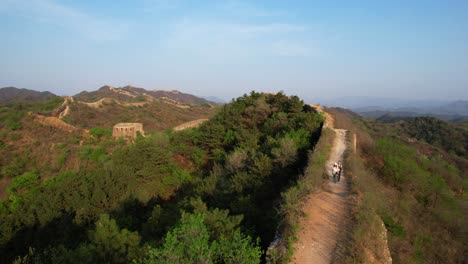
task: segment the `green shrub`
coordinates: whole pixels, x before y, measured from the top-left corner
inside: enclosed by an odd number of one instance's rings
[[[29,189],[38,185],[39,183],[39,179],[38,175],[34,172],[27,172],[23,174],[14,178],[13,179],[11,184],[7,191],[10,194],[16,193],[20,191]]]
[[[10,139],[13,141],[17,141],[21,139],[23,137],[18,133],[11,133],[10,135]]]
[[[128,263],[139,255],[140,247],[140,237],[138,232],[132,232],[126,229],[120,229],[115,220],[110,218],[108,214],[101,214],[96,224],[95,230],[89,232],[88,236],[91,243],[85,247],[92,251],[96,262],[106,263]]]
[[[65,143],[57,143],[56,146],[58,149],[63,149],[68,145]]]
[[[22,111],[13,111],[2,114],[0,117],[3,126],[12,130],[18,130],[23,128],[21,121],[24,116],[25,113]]]
[[[77,136],[75,136],[70,139],[70,143],[74,144],[76,145],[80,143],[80,138]]]
[[[70,149],[66,148],[63,148],[60,154],[57,159],[57,166],[59,169],[63,167],[66,161],[70,154]]]
[[[81,149],[81,159],[89,159],[91,155],[92,151],[93,153],[93,148],[89,146],[82,146]]]
[[[99,161],[103,160],[107,158],[107,154],[104,148],[100,147],[95,147],[89,157],[91,160],[95,161]]]
[[[19,156],[15,154],[13,157],[12,161],[7,164],[3,165],[1,168],[1,174],[6,177],[14,177],[19,175],[25,172],[25,170],[26,164],[28,160],[28,156],[26,154],[22,157]]]
[[[41,113],[42,114],[49,114],[60,106],[63,102],[63,98],[59,96],[55,96],[48,100],[43,102],[40,102],[34,103],[38,105],[34,108],[38,108],[37,109],[36,111]]]
[[[279,142],[279,147],[272,150],[272,153],[275,158],[275,162],[277,162],[283,167],[284,167],[291,163],[295,161],[297,157],[297,152],[298,148],[296,144],[293,139],[289,138],[282,138]]]
[[[67,116],[65,116],[61,118],[62,121],[69,124],[74,125],[75,125],[75,124],[74,120]]]
[[[146,100],[146,96],[142,95],[139,95],[135,97],[134,100],[138,102],[145,102]]]
[[[112,130],[111,128],[107,128],[95,127],[96,128],[91,128],[89,131],[90,134],[95,137],[99,139],[103,137],[110,137],[112,134]]]
[[[385,225],[385,226],[390,233],[395,236],[404,238],[406,235],[406,233],[403,226],[395,221],[392,217],[387,214],[383,214],[382,216],[381,214],[381,218]]]
[[[395,186],[401,188],[404,184],[412,179],[416,178],[421,171],[419,169],[415,161],[416,155],[416,151],[402,143],[401,141],[389,138],[382,138],[377,140],[376,145],[376,152],[383,157],[384,165],[380,173],[385,176],[388,181]]]
[[[138,263],[225,263],[229,264],[242,263],[250,264],[259,263],[262,252],[257,243],[253,243],[250,237],[242,235],[239,231],[235,231],[229,240],[222,236],[220,240],[210,241],[210,231],[204,223],[205,216],[201,214],[190,215],[184,214],[178,226],[171,231],[167,233],[161,248],[149,248],[148,252],[144,260]]]
[[[195,148],[192,153],[191,158],[195,165],[201,165],[203,163],[205,154],[205,153],[206,152],[199,148]]]
[[[185,183],[190,181],[191,180],[191,176],[190,173],[184,170],[175,170],[172,174],[172,176],[164,178],[163,181],[164,184],[173,186],[178,187]]]

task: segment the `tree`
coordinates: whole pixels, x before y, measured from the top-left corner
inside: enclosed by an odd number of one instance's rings
[[[114,263],[127,263],[138,256],[139,251],[140,237],[137,232],[132,232],[125,229],[121,229],[117,226],[116,221],[112,219],[106,214],[101,214],[96,224],[96,228],[89,233],[89,237],[90,243],[88,247],[92,249],[93,253],[99,262]]]
[[[297,156],[297,147],[293,139],[289,138],[282,138],[279,143],[281,143],[279,147],[272,150],[272,154],[274,155],[275,159],[275,161],[279,163],[282,167],[285,167],[296,160]]]
[[[104,128],[98,127],[94,127],[96,128],[91,128],[89,131],[90,134],[95,137],[99,139],[103,137],[109,137],[113,134],[112,133],[111,129]]]
[[[9,194],[13,194],[18,192],[20,191],[24,191],[36,186],[39,184],[39,178],[35,172],[27,172],[23,174],[14,178],[10,186],[7,190]]]
[[[221,263],[237,264],[246,263],[260,263],[260,258],[262,253],[258,245],[258,241],[252,244],[251,238],[247,236],[243,236],[238,229],[227,238],[223,236],[218,240],[210,241],[209,228],[204,224],[205,214],[188,214],[184,213],[181,220],[180,224],[166,235],[162,248],[150,248],[146,256],[141,262],[151,264],[155,263],[168,264],[178,263],[185,264],[193,263],[196,264]],[[220,213],[225,216],[219,210],[216,215]]]
[[[146,258],[141,262],[149,264],[156,263],[166,264],[181,263],[197,263],[204,264],[213,263],[213,259],[216,245],[209,243],[209,234],[207,229],[203,222],[204,216],[200,214],[192,215],[184,214],[179,225],[172,231],[168,232],[164,240],[164,245],[160,248],[151,248],[148,252]]]
[[[218,260],[222,263],[231,264],[253,264],[260,263],[260,259],[262,252],[258,245],[259,241],[258,240],[254,243],[252,243],[251,238],[247,236],[242,235],[240,231],[236,230],[230,239],[222,237],[217,248],[217,256]]]

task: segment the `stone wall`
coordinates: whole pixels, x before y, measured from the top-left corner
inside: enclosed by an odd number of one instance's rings
[[[144,135],[143,125],[140,123],[119,123],[113,126],[113,137],[125,137],[136,138],[138,133],[136,132],[139,132],[143,137]]]

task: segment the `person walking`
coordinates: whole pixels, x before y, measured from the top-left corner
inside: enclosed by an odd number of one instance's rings
[[[338,176],[339,171],[338,166],[338,165],[336,162],[333,164],[332,173],[333,182],[336,183]]]
[[[339,160],[337,165],[338,169],[338,183],[340,180],[341,176],[343,167],[342,166],[341,160],[340,162]]]

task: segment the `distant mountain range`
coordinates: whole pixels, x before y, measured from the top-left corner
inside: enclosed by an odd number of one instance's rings
[[[425,108],[430,107],[439,106],[453,102],[449,100],[422,100],[408,99],[396,98],[382,97],[360,96],[346,96],[344,97],[340,97],[329,99],[319,99],[318,102],[326,106],[332,106],[344,108],[349,109],[356,109],[368,107],[382,108],[379,110],[386,109],[409,108]]]
[[[31,102],[44,101],[53,97],[57,95],[47,91],[41,92],[22,88],[10,87],[5,87],[0,89],[0,105],[19,102]]]
[[[418,115],[424,114],[441,115],[451,115],[468,116],[468,101],[456,101],[441,105],[437,105],[422,107],[403,107],[393,108],[377,106],[371,106],[355,108],[350,108],[354,111],[359,113],[374,112],[391,112],[396,114],[399,113],[410,113]]]
[[[219,104],[223,104],[227,103],[227,101],[221,98],[214,96],[200,96],[203,98],[212,102],[219,103]]]
[[[436,117],[447,120],[464,120],[468,119],[468,100],[448,101],[426,100],[412,100],[393,98],[367,97],[344,97],[330,100],[321,100],[322,105],[340,107],[350,109],[363,116],[377,119],[386,116],[386,118],[399,117],[407,117],[430,116]]]
[[[126,102],[132,102],[145,101],[148,99],[159,99],[173,102],[179,104],[196,105],[224,103],[223,100],[215,97],[208,97],[204,98],[174,90],[169,91],[163,90],[147,90],[143,88],[128,86],[120,87],[116,88],[111,86],[105,85],[95,91],[90,92],[86,91],[81,92],[73,96],[78,100],[86,102],[94,102],[104,98],[108,98]],[[49,91],[41,92],[33,90],[16,88],[17,87],[7,87],[3,88],[0,88],[0,104],[6,104],[18,102],[30,102],[43,101],[55,96],[57,96]]]

